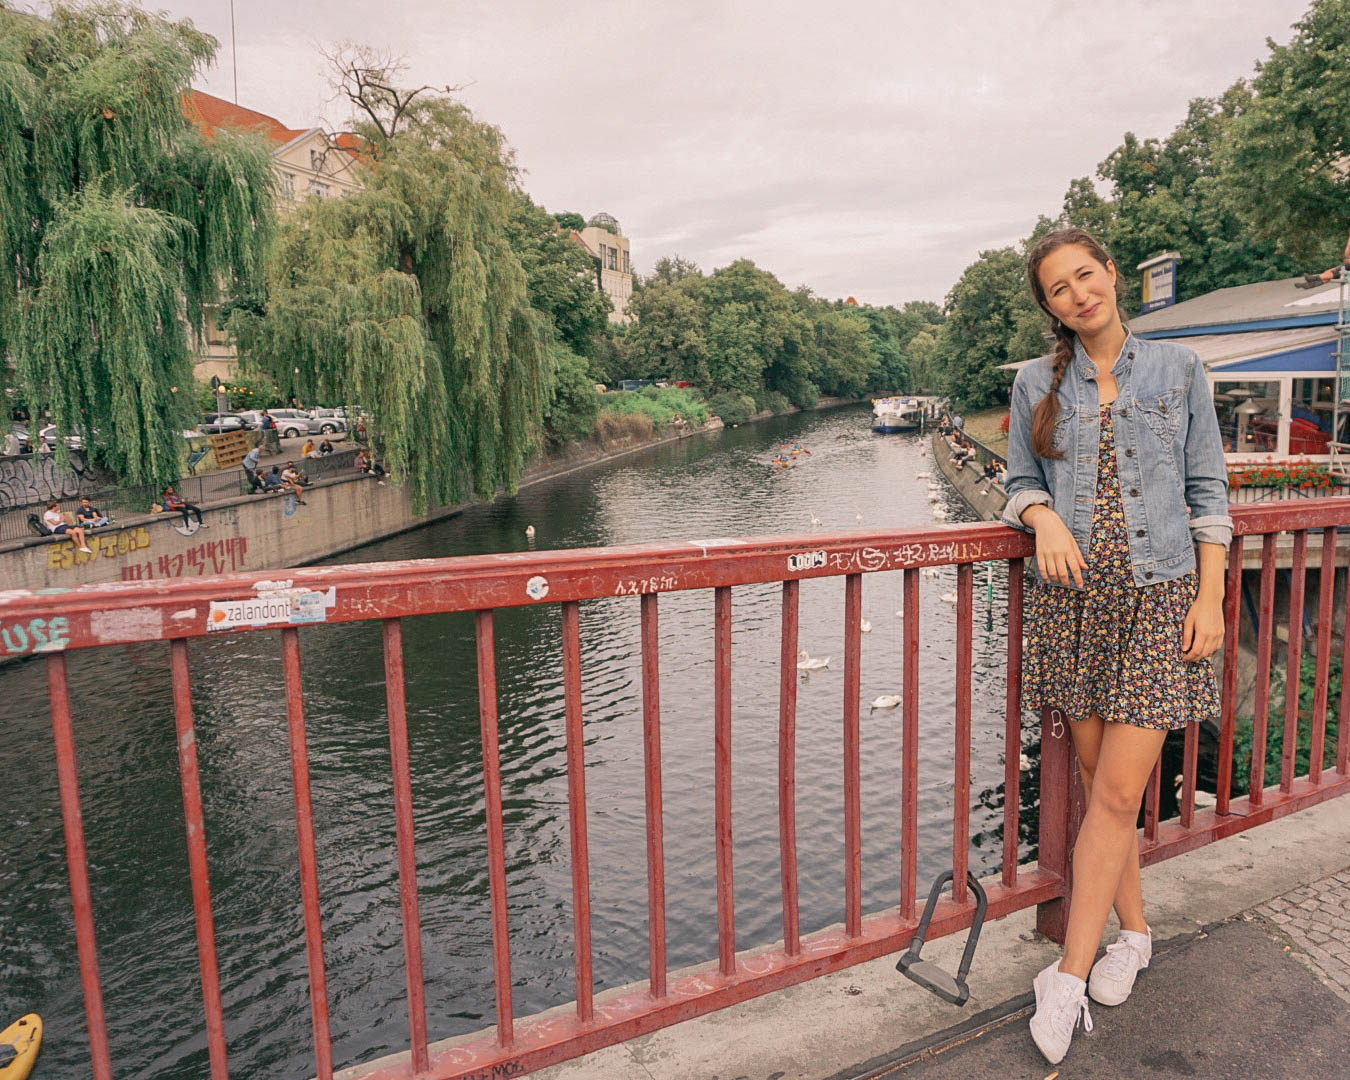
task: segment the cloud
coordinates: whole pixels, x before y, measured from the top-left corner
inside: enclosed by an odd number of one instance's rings
[[[854,295],[876,304],[942,298],[978,251],[1018,241],[1042,213],[1056,213],[1070,178],[1090,174],[1126,131],[1163,137],[1182,119],[1191,98],[1218,94],[1266,55],[1265,38],[1286,39],[1308,0],[1120,0],[1107,6],[1044,0],[999,5],[988,0],[869,0],[844,7],[793,0],[692,1],[660,6],[610,0],[471,0],[448,5],[416,0],[377,9],[355,0],[293,0],[283,8],[253,0],[235,0],[240,103],[275,115],[292,126],[347,119],[329,96],[317,48],[345,39],[384,47],[407,58],[409,83],[454,84],[478,116],[501,127],[517,152],[531,195],[552,210],[609,211],[623,224],[640,271],[675,251],[709,269],[741,256],[824,296]],[[221,63],[200,82],[210,92],[232,97],[228,15],[217,0],[179,0],[169,8],[222,38]]]

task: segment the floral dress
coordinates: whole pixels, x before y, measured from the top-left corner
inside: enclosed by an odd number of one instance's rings
[[[1028,592],[1023,704],[1030,710],[1057,708],[1072,722],[1096,713],[1105,720],[1158,730],[1176,730],[1191,721],[1219,718],[1219,694],[1209,659],[1192,662],[1182,660],[1183,621],[1198,591],[1197,573],[1141,587],[1134,584],[1116,456],[1111,408],[1101,406],[1098,473],[1083,590],[1039,582]]]

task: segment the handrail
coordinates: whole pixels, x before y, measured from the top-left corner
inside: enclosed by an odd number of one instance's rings
[[[1066,917],[1069,859],[1081,806],[1067,726],[1054,711],[1042,718],[1038,865],[1022,866],[1018,824],[1021,647],[1022,559],[1032,552],[1032,538],[993,522],[900,530],[705,540],[551,552],[526,552],[87,586],[58,593],[17,590],[0,594],[0,646],[11,655],[40,655],[47,668],[75,926],[94,1077],[111,1077],[66,674],[66,652],[134,642],[170,642],[174,708],[212,1080],[229,1075],[224,1034],[229,1006],[219,984],[193,721],[188,643],[196,636],[280,631],[317,1076],[333,1077],[314,818],[310,798],[299,632],[311,624],[382,622],[408,1009],[408,1053],[366,1065],[365,1078],[439,1080],[525,1072],[906,947],[916,932],[921,568],[956,566],[953,757],[952,892],[935,908],[929,939],[968,927],[976,910],[965,884],[969,846],[973,573],[975,562],[1006,561],[1008,578],[1003,842],[1000,875],[984,884],[991,919],[1035,904],[1041,931],[1062,937]],[[1218,785],[1213,809],[1194,808],[1200,734],[1193,724],[1186,731],[1180,819],[1159,821],[1160,771],[1155,769],[1144,803],[1143,862],[1154,862],[1350,791],[1349,693],[1341,697],[1333,768],[1324,769],[1335,576],[1321,573],[1317,594],[1317,689],[1311,718],[1312,764],[1304,777],[1293,774],[1299,726],[1298,680],[1286,691],[1280,776],[1268,789],[1264,778],[1274,634],[1276,538],[1293,532],[1288,655],[1289,669],[1299,671],[1309,531],[1320,531],[1322,568],[1336,565],[1338,528],[1350,524],[1350,497],[1233,508],[1236,538],[1228,556]],[[425,1011],[400,619],[439,612],[474,612],[496,1006],[496,1029],[445,1043],[432,1043]],[[512,1001],[493,610],[533,604],[560,607],[577,997],[569,1013],[519,1019]],[[649,971],[644,984],[598,998],[592,987],[579,603],[614,596],[636,597],[641,623],[642,739],[645,770]],[[666,960],[658,617],[661,593],[713,590],[717,919],[710,966],[692,973],[669,973]],[[782,656],[778,714],[783,941],[752,954],[737,951],[733,897],[731,645],[735,586],[782,584]],[[820,577],[844,578],[845,639],[840,728],[843,751],[843,927],[801,928],[797,909],[795,735],[799,582]],[[859,774],[861,597],[867,574],[902,571],[902,688],[898,847],[901,885],[893,909],[864,913]],[[1242,552],[1248,537],[1262,542],[1253,754],[1247,795],[1232,791]],[[1350,671],[1349,633],[1340,653]]]

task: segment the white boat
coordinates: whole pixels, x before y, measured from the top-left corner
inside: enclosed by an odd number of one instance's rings
[[[913,397],[887,397],[873,399],[874,415],[873,432],[883,433],[912,432],[922,429],[923,404],[920,399]]]

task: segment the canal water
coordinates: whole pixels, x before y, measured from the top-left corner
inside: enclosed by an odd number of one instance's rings
[[[865,407],[779,418],[634,454],[340,557],[351,562],[808,531],[813,516],[827,529],[934,525],[930,488],[950,522],[968,515],[932,465],[925,437],[872,435]],[[207,1070],[165,644],[71,654],[69,666],[102,974],[117,1077],[195,1080]],[[190,648],[218,945],[232,1076],[304,1079],[313,1065],[279,635],[262,632],[193,641]],[[343,625],[301,631],[323,919],[336,1061],[345,1065],[407,1047],[400,918],[379,625]],[[469,616],[428,616],[405,621],[408,709],[430,1033],[437,1038],[473,1031],[493,1022],[493,979],[472,623]],[[559,610],[546,607],[499,611],[496,626],[513,991],[517,1015],[531,1014],[574,997]],[[43,668],[31,662],[0,670],[8,733],[2,747],[6,795],[0,815],[0,1025],[31,1009],[48,1024],[40,1076],[89,1073]],[[581,622],[596,990],[645,979],[647,950],[638,599],[625,597],[583,603]],[[669,958],[672,969],[717,957],[713,811],[713,596],[706,591],[662,595],[660,624]],[[780,586],[733,589],[735,911],[738,949],[781,937],[776,785]],[[798,818],[801,924],[806,933],[843,920],[842,734],[843,578],[804,581],[801,591],[801,646],[832,663],[799,683]],[[862,802],[864,910],[876,912],[898,901],[900,710],[866,710],[876,696],[900,692],[900,575],[889,572],[864,577]],[[950,864],[953,769],[954,569],[921,578],[920,889]],[[995,868],[1001,839],[1005,635],[1004,568],[994,567],[990,603],[983,568],[977,569],[973,680],[972,869]],[[1023,858],[1034,826],[1035,731],[1026,730],[1031,769],[1023,773]],[[794,438],[809,450],[791,470],[769,466],[780,442]]]

